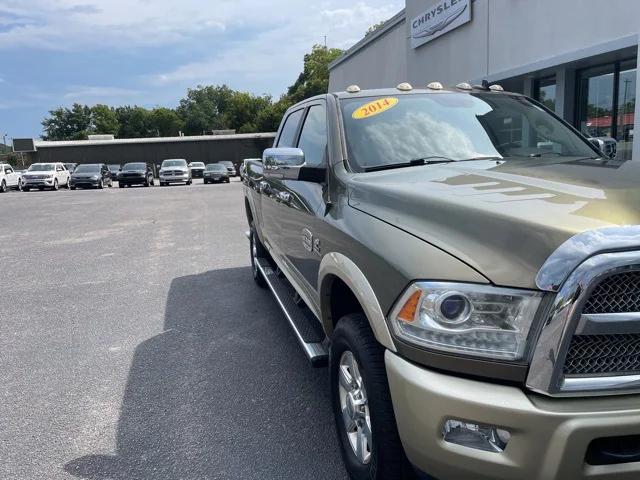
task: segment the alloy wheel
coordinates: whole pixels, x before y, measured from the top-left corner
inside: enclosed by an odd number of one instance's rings
[[[342,355],[340,359],[338,374],[340,405],[346,434],[354,454],[360,463],[367,464],[371,461],[372,441],[371,421],[366,391],[357,361],[352,352],[347,350]]]

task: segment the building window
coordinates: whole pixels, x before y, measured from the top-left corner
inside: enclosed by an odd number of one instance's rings
[[[534,95],[535,99],[544,105],[549,109],[554,112],[556,107],[556,78],[554,76],[537,80],[535,84]]]
[[[578,128],[586,135],[590,137],[611,137],[617,141],[617,158],[623,160],[631,159],[632,151],[635,119],[636,75],[636,60],[630,60],[588,69],[578,72]]]

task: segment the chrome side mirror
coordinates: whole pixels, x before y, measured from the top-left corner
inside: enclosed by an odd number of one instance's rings
[[[263,156],[263,163],[266,173],[276,175],[286,179],[298,179],[300,169],[305,165],[305,159],[303,151],[297,148],[269,148],[264,151]]]

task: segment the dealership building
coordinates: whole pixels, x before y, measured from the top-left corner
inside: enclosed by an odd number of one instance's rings
[[[640,0],[619,0],[604,2],[584,0],[406,0],[405,9],[349,49],[330,65],[330,91],[344,90],[348,85],[356,84],[363,88],[393,87],[402,82],[410,82],[416,89],[438,80],[446,85],[455,85],[461,81],[479,84],[484,80],[502,85],[506,90],[526,94],[542,102],[589,137],[613,137],[617,142],[617,157],[622,160],[630,159],[634,149],[640,156],[640,139],[634,132],[640,109],[636,100],[640,93],[636,72],[640,45]]]

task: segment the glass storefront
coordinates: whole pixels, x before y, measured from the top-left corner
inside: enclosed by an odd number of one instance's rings
[[[611,137],[617,141],[617,158],[621,160],[627,160],[631,158],[633,145],[636,86],[636,60],[630,60],[584,70],[578,73],[578,128],[586,135],[592,137]]]
[[[546,107],[555,112],[556,104],[556,81],[555,77],[547,77],[549,78],[544,78],[537,81],[535,87],[535,99],[546,106]]]

